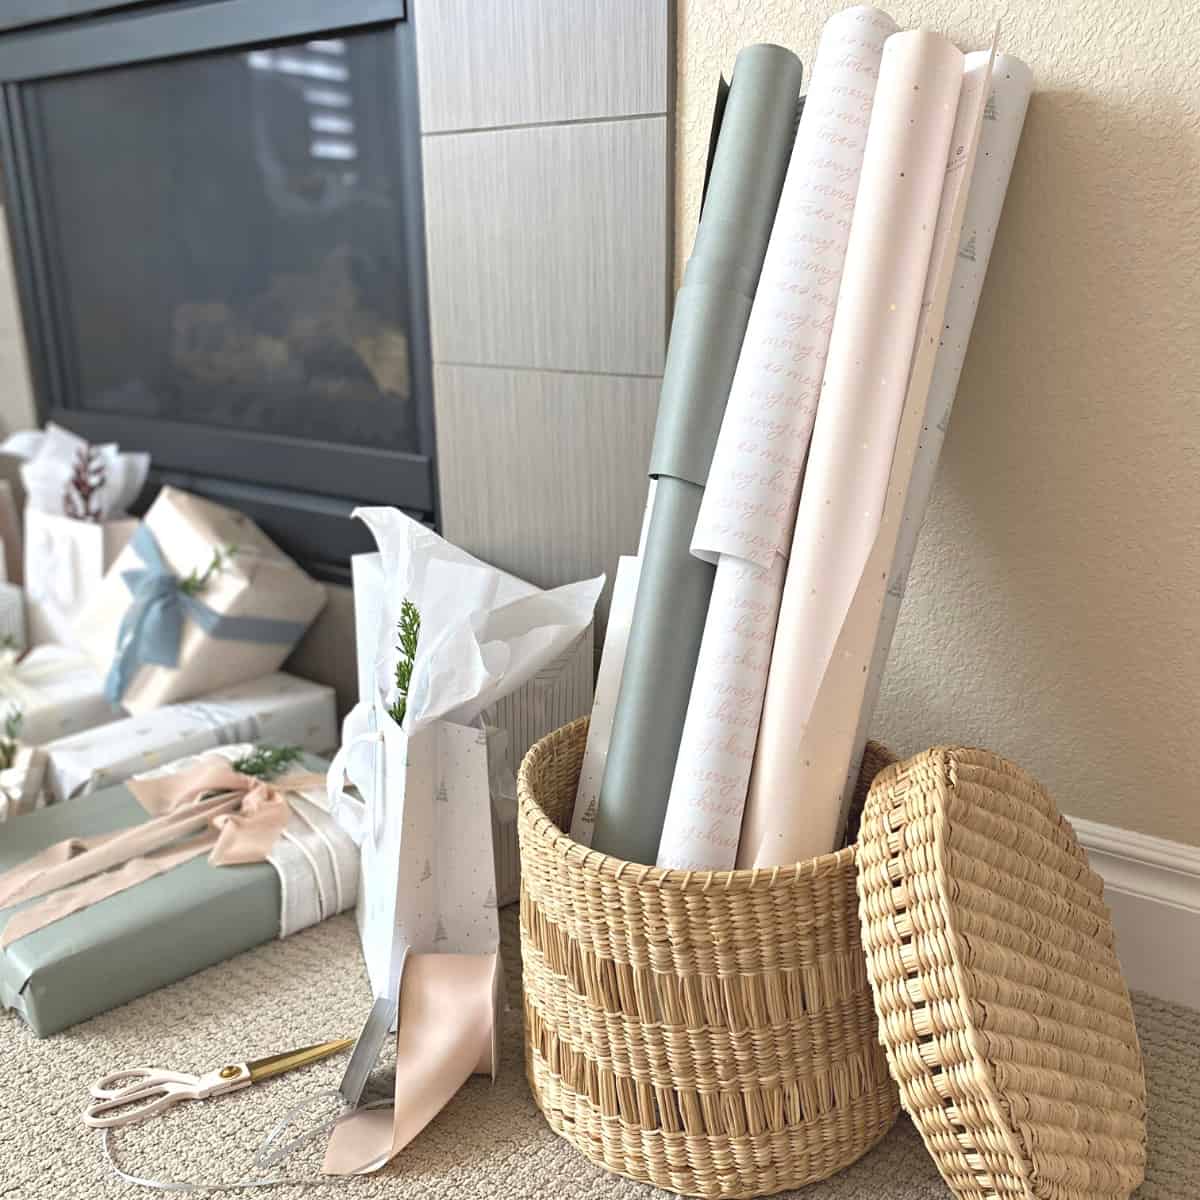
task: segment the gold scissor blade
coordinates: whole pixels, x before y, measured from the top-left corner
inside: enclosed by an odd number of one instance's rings
[[[249,1071],[252,1083],[257,1083],[320,1060],[349,1048],[355,1041],[351,1038],[341,1038],[247,1062],[246,1066]]]

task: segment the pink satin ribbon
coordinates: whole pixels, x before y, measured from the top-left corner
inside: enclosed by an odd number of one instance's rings
[[[264,861],[287,824],[289,809],[286,792],[324,785],[324,776],[307,773],[291,775],[274,784],[238,772],[221,756],[208,756],[186,770],[169,775],[131,781],[126,785],[152,819],[130,829],[89,838],[71,838],[55,844],[0,877],[0,908],[43,897],[49,898],[11,915],[0,932],[0,950],[20,938],[206,852],[211,865],[220,866]]]
[[[409,1143],[452,1098],[473,1073],[495,1075],[501,972],[499,954],[408,954],[400,990],[394,1108],[362,1109],[335,1126],[324,1159],[323,1172],[332,1175],[360,1174],[378,1170]]]

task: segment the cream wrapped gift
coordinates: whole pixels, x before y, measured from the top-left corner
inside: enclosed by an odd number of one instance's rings
[[[28,644],[27,637],[24,592],[18,585],[5,582],[0,584],[0,646],[10,649],[24,650]]]
[[[263,742],[279,746],[292,746],[318,754],[328,754],[339,742],[334,689],[282,673],[275,674],[223,689],[194,700],[171,705],[108,725],[104,729],[61,739],[45,746],[48,757],[46,787],[49,799],[58,802],[122,782],[135,774],[228,743]]]
[[[135,714],[276,672],[325,603],[325,591],[277,547],[244,515],[174,488],[164,486],[131,540],[81,615],[78,627],[79,645],[106,674],[106,694]]]
[[[38,745],[115,721],[124,714],[105,699],[103,688],[103,679],[79,651],[56,645],[42,645],[34,648],[22,657],[12,648],[0,649],[0,696],[20,709],[22,716],[21,739],[27,745]]]

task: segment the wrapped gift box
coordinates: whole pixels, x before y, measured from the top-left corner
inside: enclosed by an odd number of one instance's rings
[[[591,711],[594,679],[594,628],[590,626],[564,653],[521,687],[487,709],[481,717],[485,725],[502,731],[502,737],[489,737],[488,748],[498,903],[502,906],[518,900],[520,875],[516,823],[517,808],[515,774],[525,753],[542,736]],[[383,611],[383,565],[380,553],[353,555],[351,561],[355,616],[357,672],[360,700],[370,700],[374,658]]]
[[[11,649],[24,650],[28,644],[26,626],[24,593],[18,585],[6,582],[0,582],[0,646],[6,646]]]
[[[291,745],[315,753],[330,753],[339,742],[334,689],[282,673],[275,674],[217,691],[193,701],[177,704],[115,722],[104,728],[58,740],[45,746],[48,757],[46,787],[50,801],[61,801],[107,788],[154,767],[231,742],[260,742],[280,746]]]
[[[217,869],[199,857],[16,940],[0,952],[0,1003],[20,1014],[38,1037],[44,1037],[279,936],[281,889],[277,870],[266,862]],[[7,823],[0,839],[0,873],[14,867],[64,838],[110,833],[145,821],[146,813],[123,785],[58,805],[53,805]],[[10,910],[0,908],[0,923]]]
[[[171,487],[163,487],[137,531],[79,616],[77,641],[105,676],[111,691],[129,711],[138,714],[277,671],[324,604],[326,592],[242,514]]]
[[[88,660],[75,650],[56,645],[35,646],[18,662],[11,653],[0,652],[0,695],[20,708],[23,718],[20,739],[29,746],[38,745],[116,721],[123,715],[120,709],[110,704],[103,695],[103,680]]]
[[[125,547],[139,523],[133,518],[123,518],[101,522],[92,522],[42,511],[27,506],[25,510],[24,577],[28,600],[28,623],[30,644],[53,643],[75,645],[77,618],[89,599],[98,589],[106,573]]]

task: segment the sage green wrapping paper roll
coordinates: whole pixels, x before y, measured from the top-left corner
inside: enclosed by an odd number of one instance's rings
[[[690,543],[794,140],[802,67],[792,52],[770,44],[744,48],[736,60],[694,246],[676,300],[649,473],[657,482],[607,759],[601,784],[593,846],[602,852],[647,865],[655,860],[716,568],[690,555]]]

